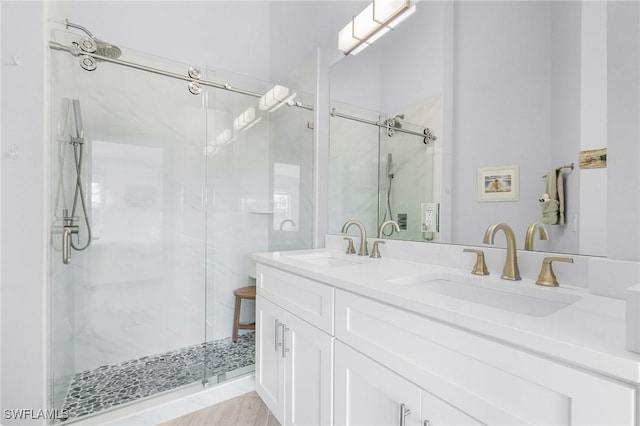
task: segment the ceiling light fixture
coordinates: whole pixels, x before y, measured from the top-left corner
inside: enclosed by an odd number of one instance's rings
[[[368,6],[361,13],[356,16],[339,32],[338,39],[338,47],[345,55],[350,54],[354,55],[358,53],[399,24],[402,21],[415,12],[415,5],[410,7],[410,0],[373,0],[373,3]]]

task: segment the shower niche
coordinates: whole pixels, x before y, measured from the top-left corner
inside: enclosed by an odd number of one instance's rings
[[[50,50],[51,165],[50,170],[50,323],[51,407],[62,411],[70,422],[185,386],[215,383],[254,371],[254,332],[242,332],[237,342],[231,342],[234,290],[254,283],[254,266],[249,254],[274,249],[298,249],[312,246],[312,215],[311,206],[313,134],[305,125],[312,120],[312,96],[299,91],[280,108],[260,109],[260,94],[267,94],[274,84],[200,66],[199,93],[190,90],[190,65],[119,47],[122,56],[104,59],[96,52],[85,52],[96,61],[96,70],[89,72],[78,57],[58,48]],[[52,41],[62,46],[72,46],[87,35],[73,30],[53,32]],[[244,304],[240,322],[254,321],[251,303]],[[248,94],[223,89],[236,85]],[[156,70],[150,73],[128,63]]]

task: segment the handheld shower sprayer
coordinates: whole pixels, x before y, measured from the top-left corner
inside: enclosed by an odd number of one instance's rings
[[[392,170],[392,152],[387,154],[386,168],[387,188],[386,201],[385,212],[382,220],[383,224],[387,219],[394,220],[392,211],[391,206],[391,200],[392,182],[395,176]],[[383,228],[382,231],[384,236],[390,236],[393,232],[393,227],[388,235]]]
[[[78,99],[72,99],[72,108],[74,115],[74,119],[76,131],[76,134],[78,141],[77,143],[84,143],[84,133],[81,114],[80,108],[80,104]]]
[[[83,155],[85,139],[79,99],[73,99],[70,105],[70,109],[73,115],[75,133],[72,129],[72,131],[68,142],[73,146],[73,154],[76,178],[75,181],[75,188],[71,213],[66,207],[63,211],[63,227],[62,240],[63,248],[62,252],[63,258],[63,263],[68,264],[71,258],[71,248],[78,251],[86,250],[91,243],[92,239],[91,226],[84,194],[83,189],[82,175]],[[79,200],[86,227],[87,239],[84,244],[80,244],[79,237],[79,226],[75,223],[80,220],[76,215]],[[74,243],[72,236],[77,235],[78,242]]]

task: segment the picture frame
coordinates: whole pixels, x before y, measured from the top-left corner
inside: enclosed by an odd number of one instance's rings
[[[477,178],[478,192],[478,202],[492,202],[515,201],[519,201],[519,166],[515,165],[504,166],[486,167],[478,168]]]

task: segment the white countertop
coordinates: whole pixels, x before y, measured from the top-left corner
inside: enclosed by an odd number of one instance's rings
[[[258,262],[303,276],[431,318],[502,341],[514,346],[618,379],[640,384],[640,354],[625,350],[625,304],[623,300],[594,295],[582,289],[568,287],[544,288],[527,279],[514,282],[502,280],[495,274],[484,277],[476,277],[460,269],[386,257],[379,259],[349,255],[325,249],[253,254],[253,258]],[[558,300],[571,300],[571,304],[545,316],[532,316],[426,291],[418,285],[404,285],[389,281],[401,278],[410,282],[413,277],[425,276],[432,273],[449,273],[467,277],[474,283],[495,288],[504,285],[509,291]],[[312,259],[319,259],[330,255],[331,266],[314,264]]]

